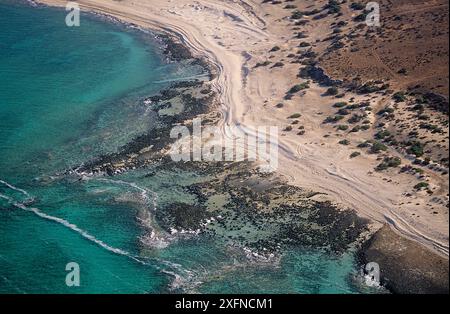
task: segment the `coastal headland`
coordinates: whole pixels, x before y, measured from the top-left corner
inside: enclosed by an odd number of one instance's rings
[[[163,32],[187,48],[194,56],[204,59],[212,69],[211,89],[215,92],[215,122],[225,134],[229,125],[277,125],[281,131],[279,142],[280,159],[277,174],[292,187],[318,192],[306,198],[336,208],[346,208],[356,211],[358,216],[369,221],[371,233],[377,235],[364,248],[363,259],[378,262],[382,268],[397,269],[403,263],[396,250],[414,250],[423,252],[423,259],[409,259],[408,270],[416,270],[425,276],[428,289],[415,280],[406,288],[398,284],[390,284],[395,292],[448,291],[448,281],[437,280],[436,274],[448,273],[448,157],[448,128],[448,91],[441,87],[443,81],[448,80],[448,71],[432,75],[425,74],[415,80],[408,76],[413,70],[393,67],[404,61],[395,62],[373,50],[369,61],[356,62],[366,51],[367,42],[374,41],[382,50],[387,48],[381,37],[383,30],[370,29],[360,17],[362,10],[343,3],[331,8],[328,1],[198,1],[180,0],[124,1],[79,0],[82,10],[106,15],[137,26]],[[413,3],[389,11],[390,16],[439,10],[448,11],[448,4],[442,3],[432,6]],[[67,2],[58,0],[39,0],[42,4],[64,7]],[[403,247],[395,248],[379,245],[380,241],[396,242]],[[345,67],[333,60],[339,54],[350,63]],[[387,282],[402,280],[386,271]],[[440,58],[431,56],[429,62],[438,64]],[[362,66],[372,61],[370,72]],[[229,189],[240,187],[230,184]]]

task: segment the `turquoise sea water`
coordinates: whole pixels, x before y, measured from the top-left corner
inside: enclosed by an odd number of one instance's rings
[[[278,266],[248,264],[242,256],[229,254],[221,242],[199,237],[175,241],[165,248],[155,249],[142,247],[142,240],[146,235],[146,227],[139,218],[142,213],[170,199],[185,198],[181,184],[198,180],[193,174],[160,173],[149,178],[138,170],[112,179],[99,178],[86,181],[54,177],[57,173],[104,153],[112,152],[149,128],[155,119],[139,104],[142,97],[153,94],[166,86],[157,82],[198,74],[202,71],[197,67],[181,63],[167,63],[157,42],[148,36],[90,16],[83,16],[80,28],[69,28],[64,25],[65,12],[47,8],[34,8],[9,1],[0,1],[0,293],[156,293],[188,291],[225,293],[244,292],[300,293],[356,293],[362,290],[349,280],[356,271],[354,258],[351,252],[338,257],[318,251],[296,249],[286,252]],[[66,265],[69,261],[79,263],[81,270],[81,287],[67,287],[65,283]],[[31,206],[12,206],[30,198],[36,199]]]

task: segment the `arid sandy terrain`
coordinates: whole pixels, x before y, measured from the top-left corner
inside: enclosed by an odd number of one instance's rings
[[[140,0],[79,0],[82,9],[107,14],[142,27],[165,31],[177,37],[198,55],[206,57],[217,69],[217,77],[212,83],[219,94],[223,117],[222,128],[225,133],[227,125],[278,126],[281,131],[279,172],[293,184],[326,194],[318,196],[353,209],[374,222],[374,229],[388,223],[395,232],[420,243],[444,256],[448,256],[449,215],[448,210],[448,110],[438,110],[442,100],[435,95],[448,99],[448,63],[442,60],[448,59],[448,19],[440,15],[448,10],[448,2],[437,1],[382,1],[381,28],[373,29],[358,20],[361,10],[350,8],[350,3],[340,4],[338,11],[331,13],[326,1],[300,1]],[[420,43],[407,36],[403,44],[392,36],[419,32],[424,19],[429,19]],[[340,83],[326,82],[315,76],[318,67],[323,67],[332,79],[346,80]],[[66,5],[66,0],[39,0],[48,5]],[[435,92],[420,101],[418,90]],[[402,19],[393,19],[400,14]]]

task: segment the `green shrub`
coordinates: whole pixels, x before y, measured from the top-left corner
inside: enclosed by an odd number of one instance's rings
[[[389,168],[395,168],[401,165],[401,159],[397,157],[388,157],[384,158],[383,162],[376,167],[376,170],[379,171],[385,170]]]
[[[265,67],[271,64],[271,62],[269,61],[264,61],[266,62],[258,63],[254,66],[256,67],[254,68]]]
[[[362,22],[366,21],[367,15],[367,13],[365,12],[363,13],[362,13],[354,18],[354,21],[357,22]]]
[[[423,190],[421,189],[428,188],[429,186],[429,184],[425,182],[421,182],[419,183],[413,187],[415,188],[413,189],[419,190]]]
[[[423,156],[424,152],[424,144],[421,143],[417,141],[413,143],[412,144],[408,150],[407,151],[408,153],[413,154],[417,157],[419,157]]]
[[[365,148],[370,147],[371,143],[371,141],[366,141],[362,143],[361,143],[356,147],[360,148]]]
[[[271,52],[276,52],[280,50],[281,48],[277,46],[273,47],[270,51]]]
[[[277,62],[271,67],[274,68],[283,67],[284,65],[284,63],[282,62]]]
[[[396,92],[392,97],[397,103],[406,101],[406,96],[404,92]]]
[[[303,13],[301,13],[301,12],[297,10],[298,11],[293,12],[291,16],[292,19],[297,20],[301,19],[303,17]]]
[[[376,92],[381,90],[381,88],[373,83],[374,82],[368,82],[358,88],[357,92],[361,94],[368,94]]]
[[[379,142],[374,142],[372,145],[371,150],[370,148],[371,153],[380,153],[382,151],[387,151],[387,146]]]
[[[328,11],[329,14],[335,14],[341,12],[341,8],[339,3],[335,0],[329,0],[328,4],[324,7],[329,10]]]
[[[331,87],[327,89],[326,94],[327,95],[331,96],[335,96],[339,94],[339,91],[337,87]]]
[[[342,115],[349,115],[350,113],[350,111],[349,110],[345,108],[342,108],[338,110],[337,114]]]
[[[357,114],[355,114],[347,121],[352,124],[357,123],[364,119],[365,117],[365,116]]]
[[[378,139],[381,140],[392,135],[391,134],[388,130],[383,130],[379,132],[374,136]]]
[[[326,118],[324,122],[325,123],[335,123],[343,119],[345,117],[340,115],[334,115],[336,116],[331,116]]]
[[[302,115],[300,113],[296,113],[288,117],[288,119],[296,119],[301,117]]]
[[[365,5],[361,3],[355,3],[355,2],[351,4],[350,7],[353,10],[359,10],[357,11],[363,10],[365,9]]]
[[[338,108],[342,108],[347,106],[349,104],[346,102],[338,102],[334,104],[333,107]]]
[[[298,84],[292,87],[288,92],[289,94],[293,94],[303,90],[306,89],[308,89],[310,86],[308,82],[303,82],[305,83]]]
[[[392,112],[393,114],[395,110],[393,109],[395,108],[389,107],[385,107],[385,108],[381,110],[376,114],[381,115],[382,115],[386,113],[391,114]]]

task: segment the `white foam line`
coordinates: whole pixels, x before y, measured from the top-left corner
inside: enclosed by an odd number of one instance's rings
[[[29,211],[34,213],[38,216],[42,218],[56,222],[76,232],[77,232],[85,238],[97,244],[105,249],[114,253],[122,255],[132,257],[129,253],[124,251],[120,249],[114,248],[99,240],[85,231],[81,229],[77,226],[63,219],[46,214],[42,212],[36,208],[29,208],[22,204],[16,202],[11,198],[0,193],[0,197],[7,200],[13,204],[14,206],[24,210]],[[0,182],[8,187],[13,190],[21,192],[29,198],[31,198],[28,192],[22,189],[16,187],[0,179]]]
[[[29,193],[22,189],[16,187],[0,179],[0,183],[4,185],[13,190],[20,192],[26,196],[28,196],[26,197],[30,199],[32,198],[29,194]]]
[[[143,265],[151,266],[168,275],[175,277],[175,280],[179,280],[181,276],[175,273],[162,268],[154,264],[148,263],[133,255],[128,252],[118,248],[115,248],[98,239],[76,225],[69,222],[61,218],[49,215],[36,208],[30,208],[20,203],[18,203],[10,197],[0,193],[0,197],[8,201],[9,203],[18,208],[33,213],[39,217],[60,224],[69,229],[76,232],[86,239],[96,244],[106,250],[115,254],[125,256]],[[118,180],[119,181],[104,179],[99,179],[99,180],[118,184],[127,185],[137,189],[141,191],[144,198],[148,200],[148,190],[138,186],[136,184]],[[33,199],[28,192],[22,189],[16,187],[0,179],[0,183],[27,196],[28,198]],[[153,260],[174,269],[180,271],[181,265],[175,264],[168,261],[152,258],[151,259]],[[157,194],[150,190],[154,195],[153,202],[156,210],[156,204]],[[189,273],[189,271],[183,270],[185,272]]]
[[[15,203],[13,199],[7,196],[0,193],[0,199],[3,199],[7,200],[9,204],[13,204]],[[2,209],[1,206],[0,209]]]
[[[36,208],[30,208],[20,203],[15,202],[13,199],[0,193],[0,197],[10,202],[14,206],[21,209],[26,211],[31,212],[40,217],[60,224],[78,233],[83,237],[105,249],[113,253],[120,255],[126,256],[142,264],[147,264],[136,257],[125,251],[121,249],[115,248],[98,239],[84,230],[80,228],[76,225],[69,222],[67,220],[46,214]],[[24,194],[29,194],[24,191]],[[16,190],[21,190],[20,188]]]
[[[64,219],[48,215],[42,212],[36,208],[29,208],[22,204],[15,201],[11,197],[4,195],[0,193],[0,197],[6,200],[16,207],[28,211],[32,212],[38,216],[42,218],[56,222],[76,232],[77,232],[85,238],[95,243],[105,249],[116,254],[127,256],[140,263],[145,264],[144,262],[127,252],[120,249],[115,248],[96,238],[92,235],[85,231],[81,229],[76,225],[71,223]],[[135,184],[123,181],[117,181],[105,179],[98,179],[104,181],[126,185],[130,186],[141,191],[143,198],[148,200],[148,193],[147,189],[142,188]],[[0,183],[15,191],[19,192],[26,196],[27,198],[32,199],[31,195],[26,191],[0,179]],[[156,200],[157,194],[151,191],[154,195],[153,204],[156,209]]]
[[[0,197],[4,199],[11,200],[10,198],[0,193]]]
[[[120,249],[115,248],[108,245],[102,241],[96,238],[87,232],[83,230],[77,226],[61,218],[56,217],[43,213],[39,209],[35,208],[29,208],[21,204],[15,204],[15,206],[20,208],[24,210],[32,212],[38,216],[45,219],[56,222],[78,233],[87,239],[97,244],[107,250],[117,254],[129,256],[130,254]]]
[[[155,267],[160,270],[165,271],[157,266],[153,264],[148,263],[133,255],[128,252],[121,249],[115,248],[107,244],[93,236],[86,231],[80,228],[76,225],[69,222],[63,219],[43,213],[43,212],[36,208],[29,208],[21,204],[15,204],[13,205],[26,211],[32,212],[36,215],[40,217],[60,224],[78,233],[82,236],[90,241],[111,252],[116,254],[125,256],[143,265],[151,266]],[[176,265],[167,261],[156,259],[156,261],[166,265],[173,268],[177,268]]]

